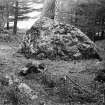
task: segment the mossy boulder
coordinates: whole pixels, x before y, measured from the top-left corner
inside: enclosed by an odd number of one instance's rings
[[[24,35],[23,41],[21,46],[22,52],[23,53],[27,56],[28,54],[28,57],[34,57],[40,59],[47,59],[45,58],[52,59],[60,59],[64,60],[79,59],[83,59],[96,58],[100,59],[100,56],[98,55],[96,46],[93,41],[91,41],[82,31],[77,28],[71,25],[58,22],[59,21],[55,21],[46,17],[43,17],[41,18],[35,22],[33,26],[27,31],[25,37]]]

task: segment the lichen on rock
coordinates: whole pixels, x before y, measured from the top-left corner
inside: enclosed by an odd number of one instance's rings
[[[31,29],[27,31],[22,43],[22,52],[27,55],[29,55],[29,57],[33,57],[33,56],[38,59],[46,59],[44,58],[53,59],[58,59],[58,58],[63,60],[80,59],[89,58],[87,59],[94,57],[99,59],[100,57],[97,52],[97,50],[96,46],[93,41],[91,41],[82,31],[77,28],[71,25],[62,23],[57,21],[55,21],[46,17],[42,17],[38,20],[37,20],[31,28]]]

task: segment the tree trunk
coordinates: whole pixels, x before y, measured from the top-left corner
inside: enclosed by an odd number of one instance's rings
[[[0,8],[0,28],[2,28],[3,29],[5,24],[4,13],[4,8],[2,6],[3,9]]]
[[[76,9],[75,11],[76,3],[74,0],[65,0],[67,1],[63,0],[56,0],[55,5],[55,15],[54,19],[61,22],[69,24],[72,24],[75,20],[75,15]]]
[[[9,30],[9,7],[7,3],[7,28],[6,26],[7,30]]]
[[[14,21],[13,34],[16,34],[17,32],[17,27],[18,15],[18,1],[16,1],[15,6],[15,12]]]
[[[7,30],[9,30],[9,21],[7,21]]]
[[[55,1],[57,0],[45,0],[43,9],[42,14],[42,16],[52,18],[50,19],[54,19],[55,11]]]

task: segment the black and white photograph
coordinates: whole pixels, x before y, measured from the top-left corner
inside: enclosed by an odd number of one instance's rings
[[[0,0],[0,105],[105,105],[105,0]]]

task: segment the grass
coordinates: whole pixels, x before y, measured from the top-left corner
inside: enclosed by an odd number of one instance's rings
[[[2,105],[30,105],[30,100],[25,96],[27,95],[24,95],[19,91],[15,85],[14,86],[13,85],[9,86],[1,86],[2,88],[0,90],[0,94],[1,92],[0,97],[2,97],[2,102],[3,100]],[[0,103],[0,105],[1,105],[1,104]]]
[[[100,102],[103,96],[100,97],[97,101],[98,102],[89,102],[87,101],[87,97],[86,93],[84,96],[85,98],[83,100],[82,96],[80,96],[74,97],[74,94],[71,92],[74,91],[75,94],[79,92],[80,95],[81,95],[81,89],[77,86],[74,84],[75,83],[79,84],[82,88],[89,92],[93,94],[96,94],[98,90],[96,86],[98,86],[94,80],[95,75],[97,71],[104,68],[105,61],[98,63],[97,60],[93,59],[90,60],[86,60],[70,61],[69,62],[65,61],[57,61],[43,60],[39,60],[39,62],[45,63],[47,66],[47,71],[45,72],[47,73],[35,75],[37,74],[31,74],[25,77],[17,77],[23,80],[22,81],[31,87],[34,91],[38,93],[38,100],[31,101],[26,97],[19,93],[14,86],[10,87],[11,86],[6,86],[4,87],[0,86],[0,105],[37,105],[43,105],[45,102],[45,105],[67,105],[71,103],[71,105],[102,105],[102,102]],[[7,41],[0,42],[0,73],[1,75],[10,74],[14,74],[18,76],[17,74],[21,68],[25,66],[25,64],[26,64],[31,61],[36,61],[33,59],[27,59],[25,58],[21,55],[15,52],[17,51],[19,47],[19,43],[21,42],[21,36],[19,32],[19,36],[12,36],[12,40],[7,42]],[[99,41],[95,43],[101,48],[99,53],[104,57],[104,49],[105,49],[104,45],[104,41]],[[68,79],[65,82],[65,84],[59,79],[65,76],[66,74],[75,82],[73,83]],[[52,80],[55,84],[56,82],[56,87],[52,88],[49,87],[49,84],[51,84]],[[5,49],[1,49],[1,46],[5,47],[3,48]],[[69,98],[67,97],[73,97],[73,99]],[[72,87],[75,88],[73,91]],[[73,100],[72,101],[72,102],[69,101]]]
[[[105,40],[100,40],[102,41],[97,41],[96,44],[98,46],[99,50],[98,51],[102,58],[105,60]]]

